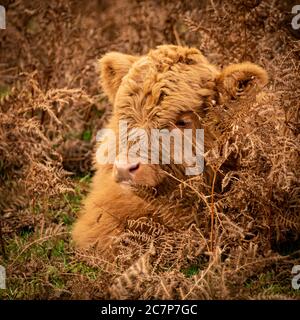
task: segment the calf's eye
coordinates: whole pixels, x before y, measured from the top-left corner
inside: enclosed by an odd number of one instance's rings
[[[186,128],[191,126],[192,125],[192,121],[183,119],[180,119],[175,122],[176,127],[181,128]]]
[[[185,120],[181,120],[181,119],[177,121],[176,121],[175,125],[178,127],[182,127],[186,126],[187,122]]]

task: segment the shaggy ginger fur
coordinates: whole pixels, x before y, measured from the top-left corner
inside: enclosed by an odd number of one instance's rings
[[[211,64],[207,60],[197,49],[170,45],[165,45],[151,51],[147,56],[137,57],[114,52],[108,53],[100,60],[101,82],[104,91],[113,105],[113,115],[108,126],[118,134],[118,120],[126,120],[130,128],[141,127],[148,131],[152,128],[171,128],[173,124],[183,117],[189,117],[192,128],[204,128],[205,136],[205,152],[209,149],[216,137],[213,128],[206,127],[206,117],[210,109],[217,105],[223,105],[229,100],[242,99],[247,96],[255,96],[258,92],[267,82],[267,74],[261,67],[247,62],[226,67],[223,71],[219,71],[217,67]],[[185,179],[184,172],[184,165],[178,165],[171,162],[169,166],[161,165],[142,164],[136,175],[132,188],[125,188],[115,181],[113,174],[113,165],[96,165],[97,170],[92,183],[91,191],[86,200],[83,211],[73,229],[73,239],[78,247],[83,248],[94,246],[101,251],[112,251],[113,240],[122,232],[128,219],[133,219],[143,216],[150,216],[155,208],[150,206],[147,197],[143,197],[139,191],[148,188],[155,191],[158,198],[160,193],[168,192],[176,183],[176,179],[180,180]],[[205,168],[203,173],[209,186],[212,180],[209,168]],[[184,210],[177,213],[183,215]]]

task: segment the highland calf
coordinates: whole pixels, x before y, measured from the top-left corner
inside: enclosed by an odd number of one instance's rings
[[[226,105],[227,101],[236,101],[250,95],[254,97],[267,82],[267,73],[259,66],[248,62],[230,65],[221,71],[215,66],[209,63],[205,57],[196,49],[171,45],[163,45],[141,57],[114,52],[108,53],[100,60],[101,82],[104,91],[113,106],[113,114],[107,127],[119,135],[119,121],[126,121],[128,129],[141,128],[150,135],[151,129],[158,129],[171,130],[175,128],[183,133],[185,129],[191,129],[193,133],[198,129],[204,129],[204,152],[210,149],[216,139],[213,129],[208,125],[206,120],[210,110],[218,106]],[[114,239],[123,231],[128,219],[134,219],[144,216],[151,216],[151,208],[147,197],[150,193],[156,197],[171,192],[178,182],[189,178],[186,174],[186,168],[192,165],[186,161],[179,163],[174,162],[174,152],[170,151],[170,163],[145,163],[136,158],[129,157],[127,151],[118,149],[114,163],[109,164],[96,164],[96,173],[92,181],[91,191],[86,200],[83,211],[73,229],[73,238],[77,247],[84,248],[94,246],[101,251],[106,251],[110,249]],[[203,175],[208,185],[212,183],[212,175],[208,167],[204,167]],[[194,146],[197,134],[192,134]]]

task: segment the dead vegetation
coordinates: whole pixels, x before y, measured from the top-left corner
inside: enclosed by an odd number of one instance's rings
[[[87,2],[58,0],[50,3],[39,1],[8,1],[7,16],[8,28],[0,31],[0,201],[1,219],[0,260],[7,269],[7,291],[0,291],[2,298],[54,298],[211,299],[266,299],[299,298],[299,292],[291,288],[291,268],[300,261],[300,163],[299,159],[300,49],[298,34],[289,30],[291,2],[269,1],[154,1],[93,1]],[[248,60],[266,67],[270,77],[270,83],[257,102],[245,101],[240,105],[229,104],[226,110],[215,108],[211,116],[211,125],[220,138],[205,160],[224,177],[213,186],[206,186],[204,194],[201,176],[180,184],[168,206],[166,199],[151,220],[144,218],[128,222],[128,229],[120,241],[120,254],[113,263],[104,261],[93,252],[75,252],[68,233],[80,206],[80,201],[86,192],[91,171],[91,156],[97,130],[102,126],[111,109],[98,88],[98,75],[95,67],[96,59],[106,52],[113,50],[134,54],[142,54],[161,43],[171,43],[198,47],[214,64],[221,65]],[[190,227],[180,230],[176,226],[177,217],[194,222]],[[236,166],[232,168],[225,167],[228,159],[235,159]]]

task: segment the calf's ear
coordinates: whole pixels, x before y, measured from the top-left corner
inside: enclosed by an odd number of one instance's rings
[[[126,75],[133,64],[133,63],[139,59],[139,57],[134,56],[116,52],[111,52],[106,54],[99,60],[100,78],[100,82],[102,86],[104,92],[107,96],[113,105],[115,97],[120,85],[123,78]]]
[[[248,62],[243,63],[230,65],[223,70],[217,79],[217,88],[220,96],[221,104],[228,100],[236,100],[240,98],[248,97],[250,95],[256,95],[268,82],[268,76],[266,71],[261,67],[255,64]]]

